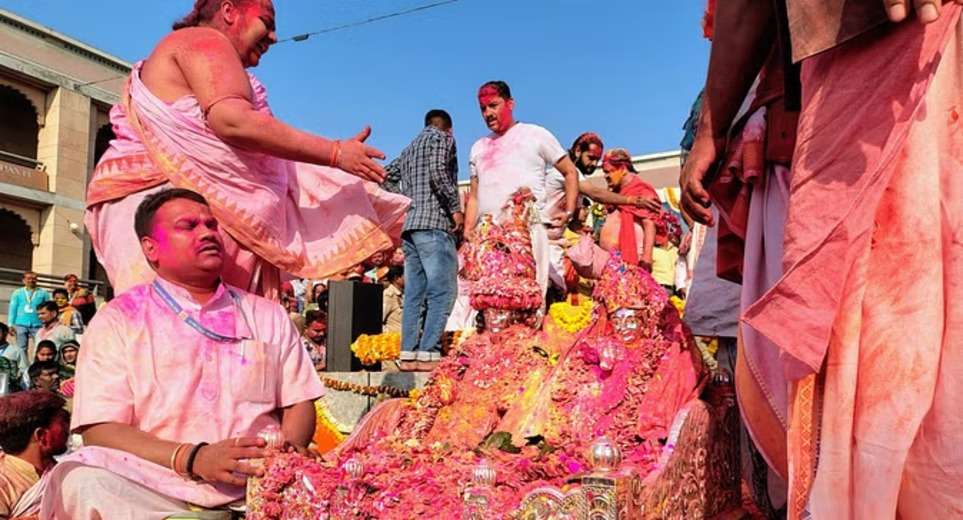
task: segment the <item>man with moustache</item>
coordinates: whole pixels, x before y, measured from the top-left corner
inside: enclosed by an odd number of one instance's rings
[[[373,253],[396,245],[408,200],[386,192],[373,183],[383,181],[382,152],[365,144],[370,128],[347,140],[331,140],[289,126],[271,114],[265,87],[245,69],[256,67],[270,46],[276,42],[274,5],[270,0],[197,0],[191,13],[176,23],[146,59],[134,65],[123,100],[110,113],[116,137],[98,165],[87,193],[85,222],[98,256],[117,293],[149,281],[155,276],[137,248],[138,240],[129,224],[140,201],[153,192],[174,186],[202,193],[219,222],[225,263],[222,276],[230,284],[277,299],[283,272],[310,279],[325,278],[361,262]]]
[[[30,516],[30,511],[22,511],[36,501],[35,494],[30,492],[44,474],[57,464],[55,457],[66,452],[69,433],[70,414],[65,410],[65,400],[49,390],[29,390],[0,397],[0,486],[0,518],[25,518]]]
[[[204,198],[192,191],[172,189],[147,196],[137,209],[134,226],[144,255],[157,274],[155,280],[124,292],[99,311],[87,329],[84,351],[78,362],[71,430],[83,435],[85,447],[63,460],[52,472],[42,504],[41,518],[164,518],[189,510],[189,504],[212,508],[243,498],[246,479],[263,471],[245,461],[263,457],[265,444],[257,434],[267,428],[279,428],[287,442],[296,449],[306,449],[314,430],[314,402],[322,393],[321,382],[293,324],[279,304],[224,283],[221,277],[225,262],[218,222]]]
[[[503,81],[490,81],[481,86],[478,92],[479,107],[484,121],[492,133],[476,141],[470,152],[470,185],[465,215],[465,235],[470,236],[482,216],[487,214],[497,218],[512,194],[522,188],[528,188],[534,194],[541,221],[531,227],[533,253],[536,261],[537,279],[544,297],[548,285],[550,265],[549,254],[549,233],[559,237],[577,209],[579,186],[578,170],[566,151],[549,131],[537,125],[515,121],[513,112],[515,105],[509,85]],[[551,215],[546,215],[546,175],[553,166],[564,176],[564,201],[561,211],[551,211]]]
[[[604,143],[595,132],[585,132],[578,136],[568,151],[568,155],[578,171],[580,194],[597,203],[612,206],[628,205],[657,212],[661,207],[661,203],[657,197],[629,196],[609,190],[605,178],[601,176],[591,177],[598,167],[604,152]],[[551,168],[545,176],[546,205],[542,213],[545,220],[550,222],[555,215],[563,214],[565,209],[565,176],[557,168]],[[563,291],[568,290],[565,281],[565,269],[563,262],[567,241],[561,238],[561,230],[553,230],[549,235],[550,243],[550,262],[549,279],[551,284]],[[582,205],[589,204],[585,200]]]

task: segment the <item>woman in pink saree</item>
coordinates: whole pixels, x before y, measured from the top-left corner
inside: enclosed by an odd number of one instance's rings
[[[380,152],[363,144],[369,130],[350,140],[332,141],[297,130],[272,117],[264,88],[245,68],[255,66],[274,41],[274,8],[269,0],[242,0],[218,2],[199,0],[194,10],[165,37],[146,60],[134,65],[123,100],[110,114],[116,138],[100,161],[88,189],[86,223],[97,254],[117,292],[150,280],[153,274],[140,252],[132,226],[134,210],[147,194],[168,187],[186,188],[204,195],[221,224],[227,260],[224,276],[227,283],[269,296],[276,294],[283,272],[306,278],[324,278],[358,263],[375,252],[390,247],[399,234],[408,199],[384,192],[374,182],[383,179],[383,170],[373,159],[384,158]]]

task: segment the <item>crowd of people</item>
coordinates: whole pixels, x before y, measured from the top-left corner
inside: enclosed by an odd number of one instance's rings
[[[12,292],[7,322],[0,322],[0,461],[0,518],[13,518],[24,512],[15,508],[21,499],[55,463],[54,457],[67,451],[76,366],[86,328],[96,311],[96,302],[92,293],[79,285],[79,278],[71,273],[63,278],[63,286],[48,291],[37,286],[37,273],[25,272],[22,279],[23,286]],[[26,502],[37,499],[28,496]]]
[[[0,322],[0,393],[4,394],[38,388],[63,393],[66,398],[72,397],[72,383],[77,359],[86,327],[96,311],[96,302],[92,293],[79,285],[79,278],[72,273],[63,278],[63,286],[55,288],[50,292],[37,286],[37,273],[25,272],[22,279],[23,286],[13,291],[9,304],[7,323]]]
[[[744,488],[762,517],[942,518],[960,510],[959,422],[953,405],[959,393],[959,238],[958,63],[963,47],[960,3],[859,0],[709,3],[705,34],[713,40],[707,83],[687,125],[680,197],[649,185],[624,148],[606,149],[598,134],[584,133],[566,150],[548,129],[516,119],[512,90],[505,81],[487,81],[474,93],[488,133],[469,148],[469,192],[460,196],[453,122],[445,110],[429,110],[421,133],[385,168],[381,152],[365,143],[371,129],[339,141],[291,128],[270,113],[265,88],[248,72],[276,40],[274,5],[268,0],[201,0],[132,72],[123,103],[110,113],[117,137],[98,164],[88,189],[85,225],[118,296],[99,310],[72,276],[50,295],[29,272],[11,298],[8,324],[0,324],[0,377],[9,394],[0,398],[0,515],[38,514],[43,518],[168,518],[192,507],[220,507],[243,497],[247,478],[265,475],[251,460],[266,456],[266,431],[300,454],[309,448],[317,414],[328,324],[328,283],[345,278],[383,284],[382,327],[401,334],[399,369],[470,373],[474,387],[515,392],[528,370],[507,370],[508,384],[492,386],[499,334],[517,324],[519,342],[542,327],[548,305],[594,294],[607,308],[592,315],[601,339],[616,330],[664,361],[655,339],[664,319],[687,341],[691,333],[718,338],[711,379],[734,382],[741,412]],[[551,417],[557,390],[579,402],[599,404],[592,385],[571,384],[564,371],[596,377],[595,365],[645,371],[654,367],[600,341],[555,359],[542,346],[522,349],[549,377],[545,402],[518,401]],[[474,442],[487,433],[503,402],[468,392],[455,399],[442,378],[424,400],[442,424],[460,425]],[[460,357],[443,359],[443,333],[474,326],[477,316],[484,330]],[[82,436],[84,446],[52,465],[65,448],[68,430]],[[627,402],[619,394],[648,387],[641,382],[601,396],[606,405]],[[682,383],[687,397],[698,380],[666,375],[660,383]],[[544,423],[553,429],[581,423],[564,414]],[[685,327],[666,304],[686,305]],[[609,284],[589,290],[607,267]],[[645,330],[644,309],[656,315]],[[662,424],[650,441],[664,440]]]

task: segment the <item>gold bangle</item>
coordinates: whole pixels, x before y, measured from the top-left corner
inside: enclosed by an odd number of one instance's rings
[[[182,476],[182,473],[178,472],[175,465],[176,463],[177,457],[180,452],[185,446],[189,445],[189,443],[182,443],[177,446],[172,454],[169,465],[171,470],[177,474]]]
[[[333,160],[331,166],[335,168],[339,168],[339,163],[341,155],[342,149],[340,140],[336,140],[334,143]]]

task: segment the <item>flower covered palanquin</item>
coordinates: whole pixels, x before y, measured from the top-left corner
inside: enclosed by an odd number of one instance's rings
[[[534,406],[510,431],[513,443],[519,445],[530,439],[539,439],[552,446],[575,444],[587,446],[596,438],[604,435],[617,442],[628,460],[644,459],[664,435],[677,409],[698,393],[698,372],[689,348],[690,339],[677,324],[678,316],[668,304],[666,294],[643,269],[623,264],[616,255],[607,267],[596,289],[596,295],[612,312],[626,308],[635,310],[642,317],[638,338],[627,342],[615,332],[603,315],[561,359],[542,388]]]
[[[483,502],[485,513],[480,518],[508,518],[528,492],[545,485],[564,488],[570,480],[590,469],[589,452],[599,436],[606,436],[624,455],[621,469],[642,477],[656,470],[675,414],[699,389],[699,377],[687,347],[688,337],[663,292],[633,293],[651,288],[647,272],[623,268],[615,260],[598,295],[605,306],[637,310],[642,325],[639,338],[627,342],[600,307],[595,323],[570,342],[572,336],[551,320],[546,328],[553,337],[517,323],[497,333],[483,332],[468,338],[440,363],[417,399],[397,399],[382,404],[363,422],[345,444],[322,461],[310,461],[297,454],[279,454],[268,461],[266,478],[261,481],[262,491],[248,516],[251,520],[321,517],[399,519],[424,518],[465,518],[466,509]],[[472,493],[479,467],[491,468],[490,485],[477,497]],[[553,338],[557,335],[570,341],[562,346]]]
[[[497,222],[488,215],[478,228],[476,235],[463,252],[466,263],[462,273],[471,283],[470,304],[476,309],[534,310],[541,307],[543,299],[540,288],[536,280],[536,267],[532,249],[530,227],[535,222],[534,197],[529,189],[523,188],[510,198]]]

